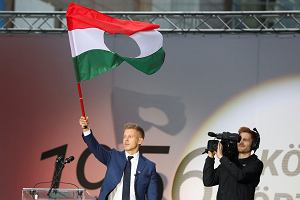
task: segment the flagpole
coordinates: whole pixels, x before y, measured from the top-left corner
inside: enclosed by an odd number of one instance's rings
[[[80,104],[82,115],[85,119],[86,117],[84,106],[82,94],[80,82],[78,82],[77,85],[78,92],[80,101]]]

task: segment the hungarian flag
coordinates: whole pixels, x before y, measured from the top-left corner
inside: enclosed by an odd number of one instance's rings
[[[69,40],[71,48],[71,52],[74,64],[77,82],[84,80],[88,80],[96,76],[111,70],[119,65],[124,61],[128,63],[137,69],[149,75],[155,73],[162,66],[165,57],[165,53],[162,47],[163,41],[162,34],[155,30],[160,25],[128,20],[123,20],[111,17],[95,10],[84,7],[74,3],[70,3],[66,14],[68,30]],[[104,41],[104,33],[115,34],[124,34],[133,39],[137,44],[140,50],[140,55],[136,57],[125,57],[111,51],[106,45]]]

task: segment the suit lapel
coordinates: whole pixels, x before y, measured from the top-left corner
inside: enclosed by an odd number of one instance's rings
[[[123,169],[125,169],[125,166],[127,161],[125,151],[122,151],[121,154],[121,160]]]
[[[136,174],[135,179],[136,182],[139,177],[139,173],[140,175],[143,169],[144,169],[145,165],[146,164],[145,159],[142,155],[143,154],[140,154],[138,162]]]

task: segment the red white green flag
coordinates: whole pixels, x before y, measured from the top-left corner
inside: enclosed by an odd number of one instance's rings
[[[84,7],[74,3],[70,3],[66,14],[68,30],[69,40],[71,48],[71,52],[73,60],[77,82],[84,80],[88,80],[96,76],[111,70],[119,65],[124,61],[128,63],[137,69],[149,75],[154,73],[160,69],[164,61],[165,53],[162,47],[163,43],[163,35],[156,30],[160,25],[128,20],[123,20],[111,17],[95,10]],[[117,34],[123,34],[127,35],[135,41],[139,47],[140,51],[140,55],[136,57],[125,57],[111,51],[106,45],[104,41],[104,33]]]

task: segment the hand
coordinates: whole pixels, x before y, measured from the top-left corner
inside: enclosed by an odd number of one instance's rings
[[[217,153],[216,154],[219,159],[221,159],[223,156],[223,147],[220,141],[218,144]]]
[[[216,152],[214,151],[208,151],[208,155],[210,158],[214,158]]]
[[[82,127],[83,131],[88,131],[89,130],[88,125],[88,117],[85,117],[81,116],[79,122],[80,126]]]

